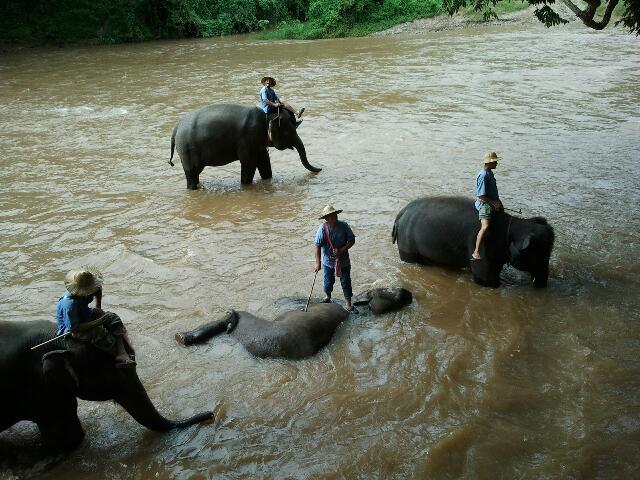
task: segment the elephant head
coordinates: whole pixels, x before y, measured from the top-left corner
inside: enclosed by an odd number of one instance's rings
[[[76,414],[77,402],[76,398],[98,401],[113,400],[119,404],[139,423],[152,430],[165,431],[175,428],[185,427],[213,417],[213,412],[204,412],[182,421],[173,421],[164,417],[156,410],[138,376],[134,368],[121,369],[115,368],[112,356],[84,343],[70,340],[68,350],[55,350],[42,356],[42,368],[48,395],[47,402],[51,404],[51,412],[56,420],[37,422],[44,437],[60,446],[73,447],[81,441],[84,435]],[[57,422],[56,426],[50,426],[53,422]]]
[[[542,288],[547,286],[549,271],[549,260],[553,246],[554,240],[554,233],[553,229],[543,217],[535,217],[530,219],[524,219],[519,222],[522,224],[513,229],[513,233],[509,238],[509,263],[518,270],[529,272],[532,276],[535,287]]]
[[[271,120],[268,127],[271,135],[271,141],[274,147],[280,150],[291,149],[295,148],[299,155],[301,162],[306,169],[315,173],[320,172],[322,169],[313,166],[308,162],[304,145],[297,133],[296,128],[291,120],[289,110],[281,109],[277,116]]]
[[[403,288],[374,288],[360,294],[353,298],[354,305],[368,305],[373,312],[377,314],[381,314],[397,310],[412,303],[413,296],[411,292]]]

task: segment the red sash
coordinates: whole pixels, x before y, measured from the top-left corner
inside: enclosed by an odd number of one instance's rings
[[[324,224],[323,224],[323,225],[326,238],[332,251],[334,254],[334,261],[335,261],[334,265],[335,275],[338,277],[342,276],[341,275],[341,263],[336,253],[336,249],[334,248],[330,238],[328,229],[325,222]]]

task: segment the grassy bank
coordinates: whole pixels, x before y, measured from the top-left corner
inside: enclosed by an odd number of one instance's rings
[[[6,1],[0,20],[0,43],[13,43],[31,45],[77,43],[117,43],[172,38],[211,37],[238,33],[257,32],[258,39],[309,39],[350,36],[362,36],[420,18],[428,18],[444,13],[442,0],[10,0]],[[498,15],[529,7],[528,0],[503,0],[493,7]],[[482,20],[483,15],[470,8],[461,13],[471,20]]]

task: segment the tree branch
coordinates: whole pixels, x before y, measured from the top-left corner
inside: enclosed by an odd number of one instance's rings
[[[597,21],[593,19],[597,8],[600,4],[600,0],[590,0],[587,2],[588,6],[585,10],[582,10],[569,0],[562,0],[565,5],[587,26],[596,30],[601,30],[605,28],[609,22],[613,11],[620,0],[609,0],[604,14],[601,20]]]

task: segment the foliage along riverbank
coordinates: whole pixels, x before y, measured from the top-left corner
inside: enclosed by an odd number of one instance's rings
[[[9,0],[0,19],[0,42],[30,45],[77,43],[109,44],[171,38],[212,37],[237,33],[258,32],[259,39],[308,39],[349,36],[360,36],[387,29],[401,23],[444,13],[442,0],[175,0]],[[523,8],[529,4],[517,0],[513,2],[503,1],[497,8],[498,13]]]

